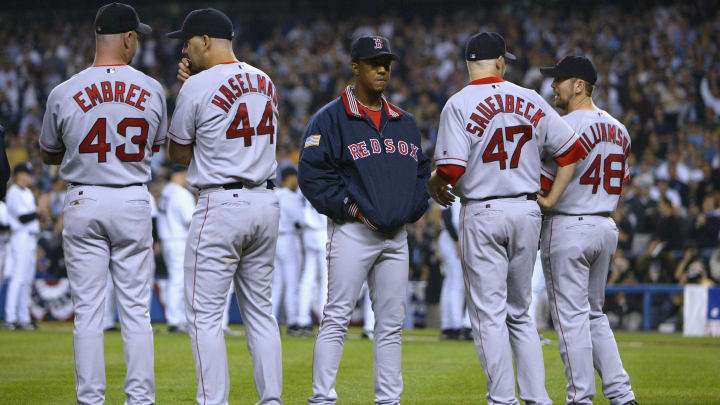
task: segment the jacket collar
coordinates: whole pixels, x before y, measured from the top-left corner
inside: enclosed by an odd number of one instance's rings
[[[358,102],[353,93],[353,86],[347,86],[345,90],[342,94],[342,100],[348,115],[358,118],[364,118],[359,109]],[[399,108],[388,102],[384,95],[382,98],[383,108],[390,119],[399,119],[402,113]]]

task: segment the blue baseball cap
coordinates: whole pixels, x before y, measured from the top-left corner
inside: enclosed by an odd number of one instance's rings
[[[540,70],[543,75],[559,79],[576,78],[582,79],[594,85],[597,80],[597,69],[590,59],[584,56],[572,55],[568,55],[559,60],[554,66],[546,67],[541,67]]]
[[[506,59],[515,60],[517,59],[515,55],[507,51],[505,40],[501,35],[495,32],[482,32],[472,36],[466,43],[465,52],[465,57],[467,61],[472,61],[494,59],[500,56],[504,56]]]
[[[205,8],[192,11],[186,17],[180,30],[173,31],[166,35],[170,38],[184,39],[188,37],[207,35],[212,38],[216,38],[232,40],[234,36],[234,32],[232,22],[228,16],[219,10],[212,8]]]
[[[379,56],[390,55],[395,61],[399,57],[391,51],[389,41],[387,38],[380,36],[364,36],[356,39],[351,46],[351,60],[355,62],[361,60],[371,59]]]

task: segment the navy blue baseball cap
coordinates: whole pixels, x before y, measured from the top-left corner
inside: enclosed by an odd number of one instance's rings
[[[594,85],[597,80],[597,70],[594,64],[585,56],[570,55],[562,58],[553,66],[547,67],[541,67],[540,70],[543,75],[559,79],[576,78],[582,79]]]
[[[482,32],[472,36],[466,43],[465,52],[465,57],[467,61],[472,61],[494,59],[500,56],[504,56],[507,59],[516,60],[516,56],[509,52],[508,52],[504,38],[499,34],[495,32]]]
[[[351,60],[355,62],[361,60],[371,59],[383,55],[390,55],[395,61],[399,57],[391,51],[389,41],[387,38],[380,36],[364,36],[356,39],[351,46]]]
[[[102,35],[116,34],[128,32],[133,30],[139,33],[147,35],[152,33],[151,27],[141,22],[134,8],[129,5],[115,2],[100,7],[96,15],[94,25],[96,33]]]
[[[172,38],[184,39],[188,37],[199,35],[207,35],[212,38],[216,38],[232,40],[234,36],[234,32],[232,22],[228,16],[219,10],[212,8],[205,8],[192,11],[186,17],[180,30],[174,31],[167,34],[167,37]]]

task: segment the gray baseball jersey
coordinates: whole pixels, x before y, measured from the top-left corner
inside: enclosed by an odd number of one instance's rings
[[[274,179],[277,164],[275,158],[278,130],[277,95],[273,83],[265,73],[243,62],[232,62],[217,65],[192,76],[184,83],[178,96],[169,131],[171,140],[182,145],[193,145],[193,156],[188,170],[187,183],[200,190],[198,202],[190,226],[184,259],[185,307],[197,372],[197,403],[227,403],[230,387],[227,356],[221,321],[230,287],[234,283],[253,365],[256,390],[261,404],[281,404],[282,384],[281,343],[276,319],[272,315],[271,294],[279,215],[278,199],[267,180]]]
[[[602,110],[577,110],[563,117],[579,136],[584,148],[589,151],[585,158],[577,162],[577,167],[567,188],[553,208],[554,212],[570,214],[587,214],[614,211],[620,197],[623,183],[629,180],[630,170],[627,160],[631,146],[630,137],[624,125]],[[545,158],[542,165],[543,189],[548,189],[557,171],[557,161]]]
[[[167,121],[166,103],[162,86],[157,81],[127,65],[111,66],[92,66],[78,73],[52,90],[48,98],[39,144],[41,148],[49,152],[65,152],[60,168],[60,175],[66,182],[99,185],[124,185],[149,182],[151,178],[150,162],[153,150],[157,150],[166,139]]]
[[[578,138],[570,127],[544,99],[534,91],[500,79],[489,78],[474,81],[451,97],[442,110],[434,158],[438,166],[448,164],[466,167],[466,171],[453,189],[453,193],[466,199],[481,199],[493,196],[506,196],[538,192],[540,188],[538,174],[541,166],[540,155],[544,152],[553,157],[559,157],[566,153]]]
[[[275,149],[277,135],[278,115],[276,90],[270,78],[262,71],[244,62],[234,62],[218,65],[190,77],[183,85],[178,96],[169,132],[170,137],[177,143],[183,145],[194,144],[193,157],[189,167],[187,181],[189,185],[198,188],[241,181],[250,184],[259,184],[269,179],[274,179],[276,170]]]
[[[126,391],[131,403],[154,403],[153,340],[149,309],[153,272],[151,214],[154,201],[143,184],[151,180],[150,160],[153,151],[166,140],[167,115],[163,89],[157,81],[127,65],[91,66],[55,87],[49,95],[39,143],[46,152],[65,152],[60,168],[60,176],[71,184],[65,197],[63,243],[75,314],[74,348],[78,403],[101,403],[105,394],[104,350],[102,332],[104,311],[97,311],[105,294],[109,270],[115,289],[117,303],[120,309],[127,364]]]
[[[566,367],[568,403],[591,404],[596,391],[594,369],[597,369],[603,381],[603,392],[612,404],[624,404],[634,399],[629,377],[623,367],[609,322],[602,310],[605,294],[605,286],[610,264],[617,247],[618,231],[613,219],[608,214],[616,209],[624,181],[629,179],[628,157],[630,152],[630,138],[624,126],[604,110],[576,110],[564,117],[577,132],[588,154],[584,160],[579,161],[575,172],[567,188],[543,223],[541,239],[541,254],[552,318],[559,337],[558,343],[562,359]],[[556,170],[554,162],[545,162],[543,166],[543,188],[548,188]]]

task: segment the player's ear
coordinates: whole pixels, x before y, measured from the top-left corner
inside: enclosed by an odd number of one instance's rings
[[[360,66],[358,62],[352,62],[351,65],[351,70],[354,76],[356,77],[360,75]]]
[[[203,42],[203,46],[205,50],[209,50],[211,47],[212,42],[211,38],[207,35],[203,35],[202,38]]]

